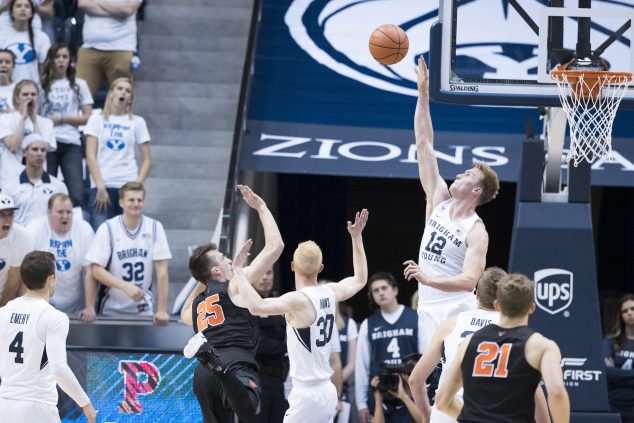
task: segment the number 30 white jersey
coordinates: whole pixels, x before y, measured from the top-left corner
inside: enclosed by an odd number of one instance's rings
[[[326,285],[307,287],[300,291],[310,299],[316,311],[316,320],[307,328],[296,328],[287,323],[287,344],[290,367],[290,375],[293,381],[303,382],[321,382],[330,380],[333,371],[330,365],[330,353],[335,351],[335,346],[339,341],[334,329],[336,325],[335,319],[336,305],[334,293],[331,288]]]
[[[100,312],[104,315],[116,313],[120,314],[153,315],[153,298],[151,290],[153,277],[153,261],[171,259],[171,254],[162,224],[158,221],[143,215],[140,224],[134,231],[130,231],[123,223],[123,216],[119,215],[106,221],[98,228],[91,246],[86,256],[86,261],[98,264],[107,269],[114,277],[135,285],[144,291],[144,298],[139,301],[134,301],[122,290],[114,288],[108,288],[102,303]]]
[[[419,251],[418,265],[425,274],[432,277],[449,277],[454,276],[462,272],[467,247],[466,242],[467,235],[476,221],[481,220],[476,213],[465,219],[452,221],[449,214],[453,200],[449,199],[439,204],[433,211],[426,224]],[[419,310],[421,305],[456,301],[465,298],[471,298],[474,294],[467,292],[445,292],[438,289],[419,284]]]

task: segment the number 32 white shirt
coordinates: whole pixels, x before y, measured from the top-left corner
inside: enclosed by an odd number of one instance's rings
[[[102,303],[100,313],[105,315],[110,314],[128,314],[153,315],[154,311],[152,294],[151,289],[153,277],[153,267],[154,261],[165,260],[172,257],[163,226],[159,221],[142,215],[141,222],[137,228],[131,231],[123,224],[123,216],[119,215],[104,222],[98,229],[92,244],[86,256],[86,261],[98,264],[107,270],[116,278],[135,285],[144,291],[144,298],[139,301],[134,301],[122,290],[114,288],[108,288]]]

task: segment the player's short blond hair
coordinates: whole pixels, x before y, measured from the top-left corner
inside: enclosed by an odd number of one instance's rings
[[[293,255],[293,264],[295,272],[308,276],[316,276],[321,270],[323,261],[322,252],[319,246],[313,241],[309,241],[300,242]]]
[[[499,181],[497,173],[487,164],[481,161],[476,161],[473,167],[477,169],[483,174],[483,178],[480,184],[482,191],[478,205],[484,204],[492,200],[497,196],[499,189]]]
[[[480,305],[488,309],[494,309],[494,302],[496,298],[498,285],[501,279],[507,275],[506,271],[498,267],[490,267],[484,271],[477,284],[477,289]]]
[[[497,288],[497,300],[500,306],[502,315],[512,318],[516,318],[521,317],[527,314],[534,301],[534,282],[524,275],[519,273],[512,273],[501,279]]]

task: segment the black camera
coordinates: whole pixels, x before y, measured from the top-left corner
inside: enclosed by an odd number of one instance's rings
[[[388,391],[397,392],[399,384],[399,380],[401,376],[400,373],[386,373],[378,376],[379,380],[377,387],[381,394],[385,396],[390,395]]]

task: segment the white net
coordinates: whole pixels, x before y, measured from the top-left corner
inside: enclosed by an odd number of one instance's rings
[[[583,159],[590,163],[600,158],[612,159],[612,151],[611,147],[613,122],[619,105],[632,78],[631,74],[624,73],[594,72],[586,74],[581,71],[567,71],[565,72],[554,72],[550,75],[557,82],[559,95],[570,129],[570,149],[566,160],[577,166]]]

